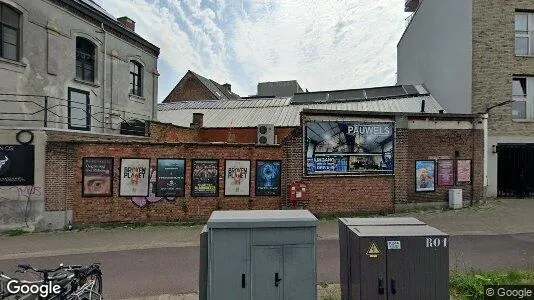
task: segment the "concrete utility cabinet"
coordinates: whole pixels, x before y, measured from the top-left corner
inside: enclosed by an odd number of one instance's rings
[[[420,300],[432,299],[437,300],[449,300],[448,288],[449,260],[448,254],[449,242],[448,235],[413,218],[345,218],[339,220],[340,234],[339,238],[340,248],[340,275],[343,300],[373,300],[377,299]]]
[[[219,300],[231,299],[235,300],[244,299],[257,300],[266,299],[270,300],[281,299],[317,299],[316,286],[317,281],[316,266],[316,233],[317,219],[308,210],[259,210],[257,211],[214,211],[200,237],[201,250],[199,279],[200,299]]]

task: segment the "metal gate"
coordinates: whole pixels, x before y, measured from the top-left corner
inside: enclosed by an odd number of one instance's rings
[[[500,144],[497,146],[498,160],[497,178],[498,196],[505,197],[523,197],[534,196],[534,144]]]

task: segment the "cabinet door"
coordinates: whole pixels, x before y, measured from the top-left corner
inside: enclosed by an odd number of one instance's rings
[[[251,299],[258,300],[271,300],[282,299],[283,289],[283,280],[285,280],[282,265],[283,246],[252,246],[252,295]]]
[[[388,253],[387,267],[388,281],[388,299],[401,300],[424,300],[428,299],[441,300],[449,300],[448,291],[448,237],[387,237]]]
[[[249,247],[249,229],[212,229],[210,233],[211,245],[213,245],[209,250],[211,263],[210,268],[210,295],[209,299],[216,300],[222,300],[231,299],[240,300],[249,299],[250,289],[250,279],[248,267]]]
[[[284,273],[282,279],[284,294],[284,299],[290,300],[295,299],[317,299],[316,292],[316,261],[315,246],[311,244],[307,245],[288,245],[284,246]]]
[[[351,299],[372,300],[383,300],[387,299],[386,259],[385,240],[383,237],[361,237],[359,243],[360,267],[357,269],[352,266],[351,272],[360,272],[359,276],[360,280],[359,282],[351,282]],[[352,281],[358,276],[352,276]]]

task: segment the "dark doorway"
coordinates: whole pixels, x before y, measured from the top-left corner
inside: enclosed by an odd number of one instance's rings
[[[498,158],[497,174],[498,184],[498,196],[505,197],[525,197],[534,196],[534,144],[500,144],[497,146]]]

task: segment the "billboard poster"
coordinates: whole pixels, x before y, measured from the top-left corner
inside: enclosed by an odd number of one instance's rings
[[[457,160],[457,182],[470,182],[471,180],[471,160]]]
[[[122,158],[121,161],[120,185],[119,194],[121,196],[130,197],[141,196],[145,197],[149,195],[150,163],[150,159]]]
[[[219,193],[219,177],[218,160],[193,160],[192,162],[191,195],[198,197],[217,197]]]
[[[454,161],[452,160],[438,160],[438,186],[450,186],[454,185]]]
[[[307,175],[336,174],[348,175],[377,174],[393,174],[394,168],[394,122],[378,122],[344,121],[342,122],[306,122],[305,127],[305,136],[304,140],[306,152],[306,167]]]
[[[225,196],[246,196],[250,195],[250,160],[225,160]]]
[[[258,196],[277,196],[281,194],[281,161],[274,161],[260,160],[256,162],[256,181],[255,194]]]
[[[435,160],[417,160],[416,163],[415,174],[416,192],[422,192],[435,191]]]
[[[35,154],[34,145],[0,145],[0,186],[25,186],[34,185],[34,170]]]
[[[155,197],[180,197],[185,196],[185,159],[158,159],[157,162],[156,182],[156,186]]]
[[[82,196],[86,197],[95,196],[112,196],[113,168],[113,158],[109,157],[84,157],[82,160],[83,167],[82,174],[83,180],[82,178],[83,185],[82,192]]]

